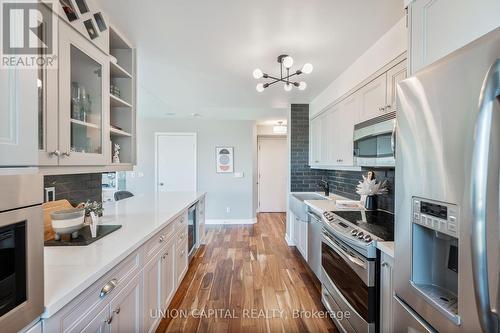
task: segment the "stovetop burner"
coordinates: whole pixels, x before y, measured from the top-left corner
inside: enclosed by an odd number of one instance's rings
[[[336,215],[356,226],[358,228],[368,232],[386,241],[394,241],[394,214],[380,210],[374,211],[338,211],[332,212]]]

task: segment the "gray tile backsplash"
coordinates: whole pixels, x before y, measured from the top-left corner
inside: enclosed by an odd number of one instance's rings
[[[90,173],[88,174],[53,175],[44,177],[44,187],[55,187],[56,194],[55,198],[56,200],[67,199],[71,204],[76,205],[82,202],[86,202],[88,200],[102,202],[102,173]]]
[[[357,183],[362,179],[362,174],[366,174],[368,170],[374,171],[377,179],[382,181],[386,178],[389,191],[387,195],[378,196],[378,208],[394,212],[394,169],[382,169],[372,168],[361,171],[323,170],[311,169],[308,164],[309,158],[309,104],[291,104],[290,132],[291,148],[291,191],[296,192],[319,191],[318,181],[324,179],[329,182],[331,192],[355,200],[359,199],[359,195],[355,192]]]

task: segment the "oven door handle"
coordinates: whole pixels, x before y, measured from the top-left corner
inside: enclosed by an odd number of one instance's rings
[[[358,266],[364,270],[368,269],[367,268],[365,262],[351,255],[346,252],[340,247],[330,240],[328,236],[324,234],[324,238],[329,246],[338,254],[345,260],[349,261],[353,264]]]

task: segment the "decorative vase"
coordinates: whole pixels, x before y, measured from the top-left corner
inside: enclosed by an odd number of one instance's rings
[[[366,197],[365,204],[365,208],[368,210],[376,210],[377,208],[377,196],[375,195],[369,195]]]

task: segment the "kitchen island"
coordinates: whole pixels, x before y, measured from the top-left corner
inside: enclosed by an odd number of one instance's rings
[[[149,261],[154,262],[156,254],[163,254],[163,260],[169,251],[165,249],[166,244],[173,243],[172,252],[177,253],[174,245],[185,244],[186,249],[179,250],[180,255],[185,257],[187,271],[187,209],[195,204],[204,204],[204,192],[162,192],[140,195],[116,202],[104,203],[104,213],[100,223],[111,225],[122,225],[120,229],[87,246],[44,247],[45,312],[41,315],[43,320],[49,319],[57,313],[61,318],[60,313],[66,311],[69,306],[76,309],[75,300],[81,298],[83,293],[90,292],[89,297],[95,297],[89,290],[98,286],[99,292],[94,303],[99,303],[108,295],[101,292],[116,288],[113,286],[119,282],[121,278],[114,278],[110,280],[111,284],[102,284],[100,280],[104,278],[106,283],[108,274],[120,276],[119,266],[125,262],[130,262],[129,269],[135,275],[139,275]],[[59,322],[56,326],[62,330],[67,330]],[[179,256],[173,256],[173,260],[177,261]],[[84,314],[78,314],[78,321]],[[127,279],[123,284],[129,283]],[[202,208],[197,212],[203,212]],[[178,281],[174,281],[177,287]]]

